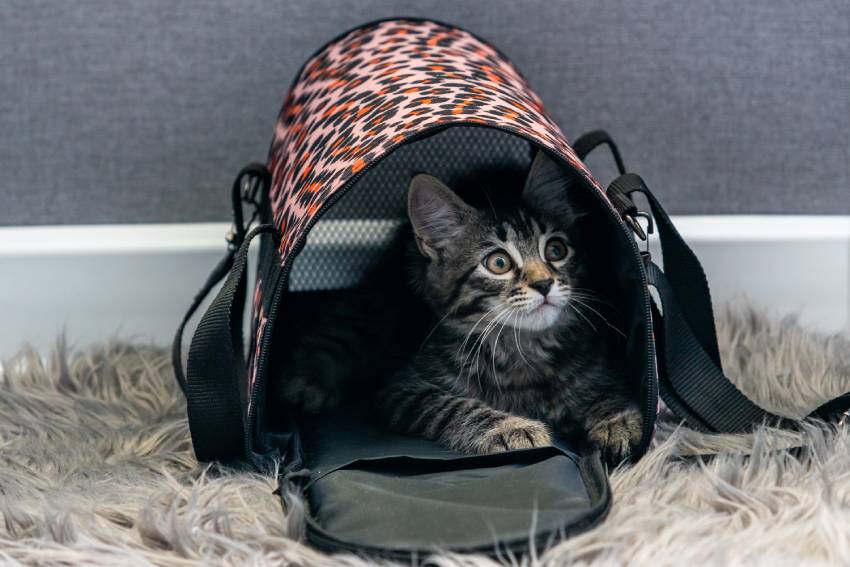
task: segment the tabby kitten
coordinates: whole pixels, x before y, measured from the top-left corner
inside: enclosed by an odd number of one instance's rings
[[[630,398],[622,367],[622,358],[599,330],[601,321],[591,322],[595,300],[586,249],[573,228],[581,214],[566,196],[572,178],[555,162],[539,151],[528,174],[520,206],[501,208],[492,204],[475,209],[435,177],[420,173],[410,182],[408,208],[417,253],[411,263],[412,280],[439,323],[414,357],[383,386],[378,397],[378,407],[389,429],[433,439],[456,451],[471,453],[486,453],[550,445],[554,434],[573,437],[578,432],[601,448],[609,463],[623,460],[641,439],[641,415],[637,404]]]

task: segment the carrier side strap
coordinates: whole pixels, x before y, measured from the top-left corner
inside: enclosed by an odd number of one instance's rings
[[[234,256],[245,238],[246,232],[259,213],[261,193],[269,189],[271,176],[265,166],[258,163],[251,163],[241,169],[234,180],[231,192],[233,219],[233,230],[226,236],[228,245],[226,255],[214,268],[201,288],[194,297],[188,309],[177,328],[172,344],[172,364],[176,379],[182,391],[186,393],[186,381],[182,358],[182,345],[185,328],[191,318],[214,287],[226,276],[232,265]],[[253,213],[247,224],[244,222],[243,202],[253,205]]]
[[[704,431],[728,433],[744,432],[763,423],[777,427],[796,428],[798,421],[774,414],[760,407],[745,396],[723,372],[721,367],[713,363],[702,349],[679,309],[668,280],[658,266],[653,263],[648,268],[649,283],[658,289],[664,311],[660,328],[656,327],[665,371],[660,384],[663,398],[670,408],[693,428]],[[822,404],[806,417],[831,422],[844,423],[850,410],[850,393],[846,393]]]
[[[182,343],[186,325],[213,288],[225,277],[231,268],[236,249],[229,249],[224,258],[216,265],[199,291],[194,297],[190,306],[181,321],[175,334],[172,344],[172,364],[176,379],[181,389],[185,394],[187,384],[183,367],[182,352]]]
[[[258,226],[249,232],[233,258],[232,266],[222,287],[201,319],[195,332],[188,355],[186,389],[189,424],[196,456],[201,461],[217,460],[225,462],[242,460],[248,457],[250,449],[247,440],[242,388],[246,371],[243,351],[242,322],[246,292],[246,270],[250,243],[258,234],[269,233],[276,234],[275,226],[267,224]]]
[[[643,193],[649,202],[659,234],[664,261],[664,272],[653,263],[647,265],[649,284],[657,288],[664,313],[655,331],[660,355],[660,388],[662,396],[671,409],[696,429],[714,432],[741,432],[763,423],[793,428],[794,421],[764,410],[744,395],[724,373],[721,366],[709,286],[703,269],[696,256],[677,230],[665,210],[640,177],[634,174],[623,174],[611,184],[619,193],[630,197],[635,192]],[[574,148],[581,160],[591,150],[603,144],[609,145],[620,170],[625,170],[616,145],[605,131],[595,131],[579,137]],[[830,422],[843,422],[850,411],[850,392],[822,404],[808,416]]]
[[[708,284],[703,270],[696,256],[675,228],[660,203],[637,175],[633,176],[641,186],[639,190],[648,198],[659,231],[665,268],[664,272],[652,262],[648,267],[649,284],[657,288],[663,309],[662,322],[656,328],[663,358],[663,374],[660,385],[663,398],[676,413],[683,417],[695,428],[714,432],[735,433],[747,431],[763,423],[779,427],[794,427],[796,421],[772,413],[760,407],[744,395],[724,373],[721,366]],[[829,421],[839,421],[850,407],[850,394],[845,394],[824,404],[808,416]]]
[[[661,332],[656,328],[661,348],[664,373],[660,378],[660,390],[665,401],[674,412],[686,419],[690,426],[703,431],[718,432],[743,432],[761,423],[789,426],[784,419],[761,408],[744,395],[724,374],[721,367],[712,360],[697,339],[680,309],[671,284],[657,265],[651,263],[648,268],[649,283],[658,290],[663,310]]]

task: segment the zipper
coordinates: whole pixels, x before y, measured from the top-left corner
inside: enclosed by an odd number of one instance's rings
[[[633,219],[629,224],[606,195],[592,187],[593,191],[602,202],[611,210],[630,243],[634,259],[639,271],[644,308],[644,325],[647,338],[647,362],[646,395],[643,413],[641,441],[636,452],[638,456],[643,456],[651,443],[657,416],[658,394],[658,379],[655,354],[655,342],[653,332],[653,321],[646,263],[649,258],[649,253],[640,251],[634,238],[633,233],[641,234],[643,228]],[[651,217],[648,217],[651,233]],[[640,229],[629,228],[635,225]],[[644,216],[645,212],[639,215]]]
[[[258,401],[259,381],[265,379],[265,371],[271,338],[273,335],[283,289],[287,282],[294,260],[304,247],[309,233],[318,221],[330,207],[334,205],[366,174],[381,160],[379,158],[355,174],[339,189],[324,202],[306,226],[275,279],[272,301],[267,320],[267,324],[260,348],[260,358],[257,364],[257,379],[250,392],[250,410],[246,416],[248,425],[245,431],[245,445],[253,459],[253,439],[254,421]],[[647,273],[642,254],[638,248],[631,231],[620,214],[605,194],[594,186],[584,175],[579,173],[587,186],[613,215],[630,244],[635,262],[638,267],[643,294],[644,310],[644,325],[647,338],[647,392],[642,423],[642,435],[637,454],[642,456],[646,451],[650,443],[656,417],[658,389],[655,361],[655,350]],[[417,133],[390,150],[394,151],[403,146],[425,138],[447,128],[456,126],[481,127],[502,131],[523,138],[539,149],[539,145],[522,134],[505,127],[460,122],[456,123],[435,125]]]
[[[305,517],[307,539],[317,548],[331,553],[346,552],[357,554],[366,554],[373,557],[379,557],[396,561],[409,561],[415,557],[424,558],[433,554],[435,550],[408,550],[380,548],[350,543],[336,538],[325,533],[310,517]],[[571,525],[542,533],[533,537],[534,547],[539,550],[551,545],[551,541],[556,534],[560,536],[561,541],[588,530],[598,525],[607,515],[610,510],[611,502],[609,497],[603,508],[594,511],[593,515]],[[500,551],[505,550],[514,553],[524,554],[530,551],[532,543],[529,537],[519,540],[495,543],[486,547],[483,546],[451,550],[452,553],[473,554],[481,554],[495,557]]]

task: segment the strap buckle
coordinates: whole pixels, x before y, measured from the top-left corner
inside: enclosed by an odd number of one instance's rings
[[[227,248],[229,252],[234,253],[237,251],[240,245],[239,240],[237,236],[235,226],[231,226],[231,227],[225,234],[225,241],[227,244]]]
[[[264,167],[261,172],[253,170],[243,172],[244,180],[242,183],[242,193],[241,198],[244,203],[251,204],[259,208],[261,204],[258,198],[261,187],[265,181],[263,178],[268,175]]]
[[[238,249],[260,214],[263,195],[270,188],[271,180],[271,175],[264,165],[257,163],[251,163],[242,169],[237,175],[233,183],[231,194],[233,213],[233,223],[231,228],[225,236],[229,251],[233,253]],[[243,204],[248,204],[252,206],[251,215],[245,223],[243,209]]]
[[[641,255],[647,265],[651,259],[648,236],[655,232],[654,219],[650,213],[639,209],[632,198],[632,194],[636,192],[644,193],[646,189],[642,179],[635,174],[623,174],[612,182],[606,191],[607,197],[626,224],[644,245]],[[640,219],[646,219],[646,228],[641,224]]]
[[[642,191],[643,183],[639,177],[633,174],[624,174],[612,182],[606,190],[607,197],[624,221],[642,241],[647,241],[648,234],[654,233],[654,225],[652,217],[648,212],[639,210],[632,198],[632,193]],[[638,221],[639,217],[647,220],[647,229],[645,230]]]
[[[635,206],[635,210],[623,213],[622,216],[627,225],[633,230],[640,240],[644,241],[648,241],[648,235],[654,234],[654,222],[651,214],[646,211],[638,210]],[[640,218],[646,219],[647,227],[645,230],[638,220]]]
[[[655,230],[653,217],[650,213],[636,209],[633,213],[626,214],[622,215],[626,223],[644,244],[643,249],[639,251],[645,266],[648,266],[652,259],[649,244],[649,240],[648,236],[654,234]],[[638,219],[646,219],[646,229],[644,229]]]

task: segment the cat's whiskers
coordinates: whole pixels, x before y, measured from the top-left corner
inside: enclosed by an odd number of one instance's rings
[[[585,301],[595,301],[613,307],[613,305],[602,296],[595,291],[585,288],[577,288],[564,284],[559,284],[558,289],[566,294],[567,301],[565,306],[569,306],[579,315],[598,333],[597,329],[583,313],[579,310],[579,306],[583,307],[589,310],[598,317],[610,328],[625,338],[627,337],[624,332],[612,324],[597,310]]]
[[[522,334],[523,326],[526,316],[527,318],[527,313],[523,313],[519,323],[519,334],[520,344],[522,344]],[[528,367],[531,367],[530,363]]]
[[[586,321],[591,328],[598,334],[599,332],[595,325],[571,302],[568,301],[565,305],[568,306],[585,321]]]
[[[498,307],[498,305],[481,316],[476,322],[467,334],[455,355],[455,360],[462,359],[459,365],[458,374],[455,381],[459,381],[465,369],[467,360],[478,339],[478,336],[470,348],[470,352],[466,352],[466,345],[477,327],[486,316]],[[470,378],[467,372],[467,387],[469,384]]]
[[[486,198],[491,210],[493,217],[494,221],[498,216],[496,210],[486,188],[482,188],[481,191],[482,193],[485,197]]]
[[[425,338],[420,345],[419,350],[421,351],[437,329],[449,316],[452,312],[447,312],[434,326]]]
[[[588,296],[582,293],[569,293],[567,297],[573,297],[593,302],[607,306],[613,308],[613,306],[611,303],[593,296]]]
[[[510,308],[507,308],[499,313],[483,332],[478,343],[478,347],[474,356],[475,358],[475,371],[480,385],[480,355],[486,340],[495,328],[498,323],[503,316],[508,315],[509,317]],[[498,388],[498,381],[497,386]]]
[[[480,333],[478,334],[464,357],[461,367],[465,366],[468,359],[472,352],[476,350],[476,347],[487,334],[489,329],[494,325],[498,319],[505,311],[500,311],[497,315],[492,318],[484,327]],[[487,312],[489,313],[503,306],[499,305]]]
[[[516,309],[515,312],[516,318],[515,316],[514,331],[514,335],[518,353],[522,359],[529,368],[532,368],[532,366],[529,362],[525,356],[521,346],[520,341],[519,334],[521,330],[519,327],[520,323],[520,318],[521,314],[520,309]]]
[[[560,284],[558,288],[562,291],[567,291],[569,296],[575,296],[594,301],[613,307],[615,306],[602,295],[595,291],[587,288],[581,288],[573,287],[567,284]]]
[[[601,318],[606,325],[613,330],[619,334],[624,338],[626,338],[625,333],[615,326],[608,321],[602,314],[591,306],[586,304],[580,299],[573,297],[573,298],[577,304],[584,307],[588,309]]]
[[[461,375],[467,367],[467,362],[472,352],[476,349],[476,345],[479,345],[478,349],[480,350],[479,343],[483,344],[482,340],[485,338],[489,330],[504,312],[502,311],[488,323],[480,334],[476,338],[470,347],[468,352],[464,355],[459,368],[459,372],[456,379],[459,380]],[[461,345],[461,349],[465,349],[465,345],[468,339],[477,326],[486,316],[502,306],[503,305],[497,305],[482,316],[467,336],[467,340]],[[472,365],[470,361],[467,373],[467,383],[469,383]],[[456,356],[460,357],[464,350],[460,350]],[[476,356],[476,374],[478,374],[477,367],[477,353]],[[481,386],[480,375],[478,376],[479,386]]]
[[[480,370],[480,354],[484,344],[488,336],[495,327],[501,317],[505,315],[506,311],[502,311],[490,322],[478,338],[473,345],[471,350],[475,350],[473,357],[475,361],[475,372],[479,387],[479,389],[482,389]],[[473,366],[471,361],[467,370],[467,383],[469,383]],[[462,366],[461,371],[464,370]]]
[[[456,358],[460,357],[464,351],[468,342],[475,330],[482,321],[491,313],[497,309],[501,307],[501,305],[497,305],[492,308],[483,314],[475,323],[467,334],[460,346],[456,354]],[[465,364],[466,359],[464,357],[464,361],[461,365]]]
[[[514,309],[512,308],[504,319],[500,328],[495,338],[491,352],[493,376],[498,388],[499,384],[495,361],[499,338],[505,326],[509,320],[512,313],[513,313]]]

